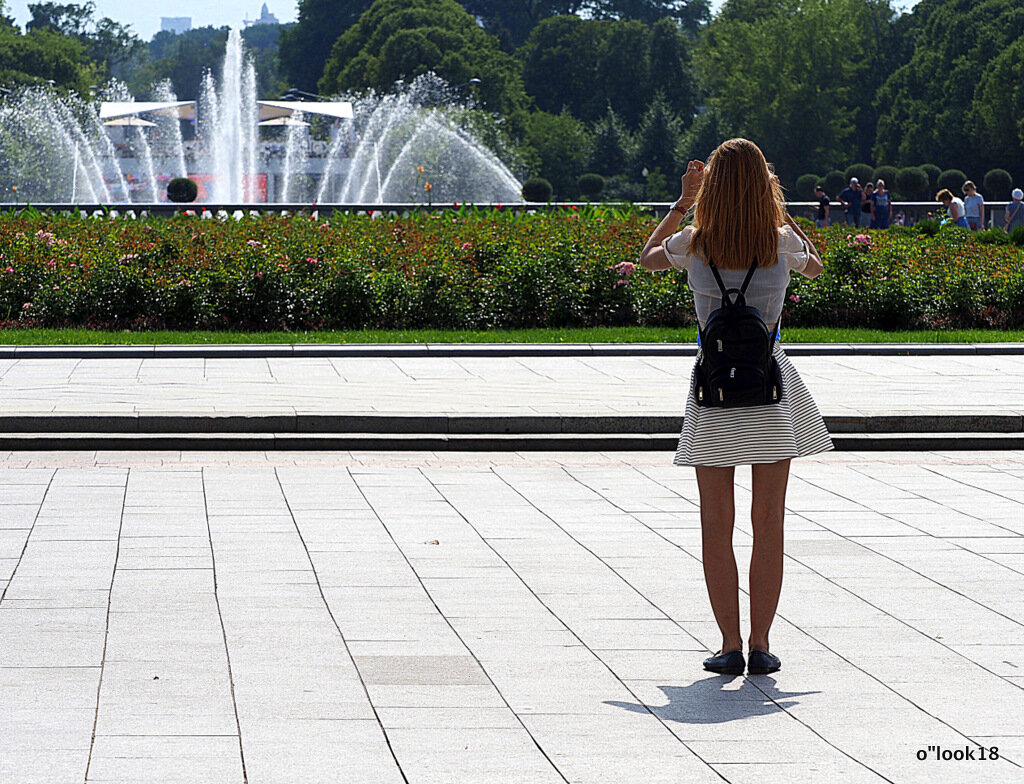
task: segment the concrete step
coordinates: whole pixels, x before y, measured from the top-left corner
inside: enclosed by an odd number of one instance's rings
[[[430,436],[539,435],[655,435],[678,433],[682,420],[682,413],[666,415],[483,415],[437,414],[416,415],[368,414],[163,415],[157,414],[106,415],[76,414],[16,414],[0,418],[0,433],[74,434],[78,433],[155,435],[178,434],[282,434],[319,436],[345,434]],[[999,434],[1024,433],[1024,418],[1020,415],[950,415],[824,416],[829,432],[837,435],[870,434],[952,433]]]
[[[82,432],[77,433],[45,432],[0,433],[0,451],[98,451],[186,450],[243,451],[259,450],[290,451],[385,450],[406,451],[675,451],[679,434],[607,433],[474,434],[370,433],[284,433],[262,432],[212,433],[191,432],[139,433]],[[895,451],[1024,450],[1024,433],[909,432],[905,433],[867,433],[834,435],[833,441],[838,451]]]

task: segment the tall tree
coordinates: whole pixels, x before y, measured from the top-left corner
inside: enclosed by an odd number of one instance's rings
[[[824,171],[854,160],[858,150],[858,120],[865,107],[864,81],[876,80],[886,58],[879,51],[887,39],[877,33],[878,15],[872,6],[888,6],[886,0],[727,0],[720,14],[706,27],[695,61],[701,82],[707,91],[707,106],[716,110],[725,126],[756,141],[788,184],[807,171]]]
[[[65,4],[50,2],[28,4],[31,18],[26,25],[26,31],[37,31],[48,30],[77,40],[83,44],[85,56],[99,64],[102,76],[125,77],[124,65],[144,56],[145,45],[129,27],[109,18],[94,22],[95,4],[89,0],[82,4],[71,3]]]
[[[636,135],[636,146],[633,176],[639,175],[644,168],[648,171],[646,176],[657,170],[663,175],[670,176],[675,173],[675,151],[682,129],[679,119],[667,102],[663,93],[657,92],[650,103]]]
[[[0,86],[27,85],[37,85],[52,80],[58,87],[77,91],[84,94],[97,75],[88,62],[81,43],[76,39],[57,33],[49,29],[37,29],[22,35],[16,26],[0,24]]]
[[[290,86],[309,92],[315,92],[334,44],[343,33],[357,22],[362,14],[371,4],[372,0],[300,0],[298,23],[283,33],[280,45],[280,64],[282,75],[291,82]]]
[[[590,155],[587,164],[588,170],[608,177],[618,176],[625,173],[632,156],[633,143],[629,133],[609,105],[606,115],[594,126]]]
[[[557,113],[564,108],[583,121],[593,123],[603,116],[609,104],[630,128],[636,128],[656,89],[664,90],[674,111],[688,121],[695,109],[688,40],[674,21],[665,19],[650,27],[636,20],[625,21],[582,19],[572,14],[543,19],[536,27],[516,56],[522,61],[525,87],[542,110]]]
[[[324,94],[369,88],[387,92],[396,80],[410,81],[419,75],[432,71],[452,84],[465,84],[471,79],[480,79],[474,90],[485,108],[508,116],[524,110],[527,103],[518,63],[500,49],[496,38],[487,34],[455,0],[376,0],[357,22],[335,43],[319,84],[319,92]]]
[[[31,3],[27,6],[32,18],[26,23],[26,31],[49,29],[60,34],[81,39],[85,36],[90,25],[95,11],[95,3],[89,0],[83,4],[70,3],[64,4],[51,2]]]
[[[929,162],[944,168],[961,168],[975,178],[992,166],[1020,169],[1019,146],[1006,148],[1014,137],[1013,122],[1021,116],[1015,113],[1011,96],[1019,93],[1020,61],[1009,63],[1007,52],[1020,52],[1020,41],[1024,35],[1024,7],[1019,2],[1008,3],[997,0],[922,0],[909,17],[908,34],[914,48],[908,62],[893,73],[877,94],[879,115],[876,156],[888,162],[907,165]]]

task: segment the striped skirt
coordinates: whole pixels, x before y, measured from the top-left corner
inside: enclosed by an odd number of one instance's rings
[[[711,408],[698,406],[693,393],[695,381],[691,374],[684,419],[674,464],[690,466],[730,466],[768,463],[830,451],[833,445],[815,402],[779,343],[775,342],[774,353],[781,372],[783,393],[780,401],[776,404],[738,408]],[[698,350],[697,362],[702,357]]]

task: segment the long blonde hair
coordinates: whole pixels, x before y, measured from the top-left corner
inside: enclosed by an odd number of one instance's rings
[[[691,249],[706,261],[711,260],[721,269],[747,269],[755,258],[761,268],[777,264],[779,236],[778,229],[783,223],[783,198],[781,188],[757,145],[747,139],[735,138],[724,142],[710,155],[695,202]]]

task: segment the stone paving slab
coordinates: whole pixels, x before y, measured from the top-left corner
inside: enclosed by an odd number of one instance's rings
[[[702,579],[698,501],[693,471],[671,466],[669,453],[166,453],[0,452],[0,781],[9,782],[569,782],[1020,782],[1024,774],[1024,570],[1024,452],[837,453],[794,462],[788,498],[786,578],[771,643],[784,668],[771,676],[723,677],[703,672],[699,662],[720,643]],[[735,538],[741,575],[750,557],[751,525],[741,512]],[[749,471],[737,473],[737,509],[749,504]],[[944,761],[934,755],[968,748],[976,759]],[[976,758],[995,746],[999,760]]]
[[[12,434],[170,434],[243,433],[275,439],[244,448],[318,448],[310,439],[320,434],[444,435],[444,448],[459,449],[458,436],[494,435],[486,448],[501,448],[502,434],[596,434],[672,435],[681,421],[692,358],[687,356],[643,355],[404,356],[399,350],[388,356],[185,358],[0,359],[0,395],[4,401],[0,430]],[[802,355],[793,359],[834,433],[1017,434],[1024,432],[1024,353],[986,355]],[[107,445],[93,438],[88,441],[7,441],[10,448],[78,448]],[[134,448],[175,448],[186,445],[179,441],[146,439]],[[353,440],[323,444],[321,448],[372,448],[373,442]],[[913,449],[943,448],[924,439],[915,440]],[[971,442],[969,448],[989,448],[988,442]],[[1019,448],[1011,436],[1001,448]],[[225,440],[223,448],[242,448]],[[435,448],[427,440],[419,448]]]

